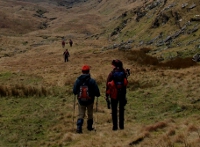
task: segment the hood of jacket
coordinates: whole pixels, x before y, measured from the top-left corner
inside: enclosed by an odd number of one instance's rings
[[[90,79],[91,78],[90,74],[83,74],[79,76],[78,79],[78,80],[83,81],[87,80],[85,79]]]

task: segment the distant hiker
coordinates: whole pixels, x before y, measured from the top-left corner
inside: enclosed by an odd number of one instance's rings
[[[88,115],[87,122],[87,128],[90,132],[91,131],[95,128],[92,127],[93,123],[93,108],[94,104],[95,96],[98,97],[100,96],[100,92],[95,80],[90,76],[90,68],[88,65],[84,65],[82,68],[82,75],[80,75],[77,79],[74,84],[73,91],[74,95],[77,95],[78,103],[78,108],[79,110],[77,122],[77,128],[76,132],[78,133],[82,133],[82,126],[83,124],[86,111],[87,111],[87,117]]]
[[[70,38],[69,40],[70,48],[71,46],[72,48],[73,42]]]
[[[106,100],[108,105],[108,109],[110,109],[109,107],[110,101],[109,97],[111,98],[111,102],[112,118],[113,127],[112,130],[117,130],[118,128],[118,114],[117,109],[118,111],[118,104],[119,106],[119,127],[120,129],[124,129],[124,108],[127,102],[126,95],[126,87],[128,83],[127,79],[127,75],[126,72],[123,67],[123,63],[119,60],[114,60],[112,61],[113,69],[108,76],[106,84]],[[128,72],[131,70],[127,70]],[[129,75],[131,74],[129,73],[128,73]]]
[[[70,61],[68,59],[68,58],[70,55],[68,50],[67,48],[63,54],[65,63],[66,62]]]
[[[62,47],[64,48],[66,43],[64,42],[66,41],[62,40]]]

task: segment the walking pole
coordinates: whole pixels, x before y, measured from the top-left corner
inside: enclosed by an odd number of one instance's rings
[[[98,98],[97,96],[96,105],[96,113],[98,110]]]
[[[98,107],[98,98],[97,96],[96,105],[96,115],[95,128],[95,133],[97,129],[97,123],[98,119],[97,115]]]
[[[76,95],[74,95],[74,99],[73,110],[73,125],[72,123],[73,129],[75,129],[74,124],[75,112],[75,105],[76,99]]]

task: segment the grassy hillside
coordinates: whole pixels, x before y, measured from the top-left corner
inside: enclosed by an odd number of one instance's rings
[[[154,1],[148,0],[150,1],[135,1],[115,2],[119,4],[116,4],[112,2],[102,1],[98,6],[100,15],[109,16],[109,20],[107,20],[106,27],[103,34],[107,37],[109,36],[109,40],[111,44],[125,42],[129,40],[134,40],[133,48],[143,47],[147,47],[151,48],[150,55],[157,57],[161,56],[167,61],[170,57],[175,58],[180,55],[183,58],[190,57],[196,53],[199,53],[199,17],[198,13],[199,5],[199,1],[182,1],[166,0]]]
[[[192,21],[182,33],[172,39],[171,44],[163,41],[169,36],[180,30],[180,26],[177,26],[176,13],[182,28],[193,16],[198,15],[199,1],[158,1],[141,1],[137,0],[95,1],[90,0],[76,4],[71,7],[57,5],[54,0],[50,2],[28,1],[8,1],[0,0],[1,5],[0,14],[4,17],[0,17],[0,87],[0,147],[19,147],[23,146],[32,147],[92,147],[133,147],[200,147],[200,119],[199,76],[200,68],[199,64],[191,60],[192,55],[198,52],[199,36],[199,29],[192,33],[190,29],[198,27],[198,21]],[[96,131],[89,132],[86,128],[86,117],[83,128],[83,134],[76,134],[77,104],[75,109],[73,108],[74,100],[72,89],[75,80],[81,73],[82,64],[89,64],[91,68],[91,75],[97,82],[101,91],[97,107],[98,111],[94,113]],[[131,69],[127,94],[128,103],[125,109],[125,130],[112,131],[111,111],[107,107],[104,99],[106,78],[112,69],[111,63],[112,59],[119,59],[123,61],[124,67]],[[65,63],[62,54],[67,47],[70,53],[69,62]],[[72,48],[67,43],[64,49],[61,44],[62,39],[75,41]],[[143,17],[137,18],[137,12],[146,12]],[[188,9],[193,3],[197,5],[193,8]],[[171,18],[164,24],[166,16]],[[186,8],[182,8],[182,4],[187,4]],[[151,8],[153,3],[156,7]],[[162,58],[162,62],[158,59]]]

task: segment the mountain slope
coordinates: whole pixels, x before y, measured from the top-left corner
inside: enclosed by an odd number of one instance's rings
[[[158,56],[162,56],[163,58],[168,59],[172,56],[172,58],[181,57],[190,57],[196,53],[198,53],[199,43],[199,21],[200,19],[198,14],[200,5],[199,1],[184,1],[162,0],[157,1],[125,1],[118,4],[120,5],[110,7],[109,2],[103,1],[101,5],[98,5],[99,11],[101,13],[108,13],[110,18],[107,22],[107,27],[104,34],[106,36],[110,36],[109,40],[113,42],[121,43],[123,41],[133,40],[134,42],[131,46],[135,48],[140,47],[148,47],[152,48],[150,55]],[[111,9],[107,9],[108,6]]]
[[[198,17],[199,1],[145,0],[89,0],[85,1],[69,0],[61,0],[57,1],[51,0],[37,1],[33,0],[15,1],[0,0],[1,25],[0,34],[0,107],[0,147],[24,146],[33,147],[83,146],[88,147],[94,146],[117,147],[139,147],[172,146],[179,147],[186,146],[199,147],[199,133],[200,129],[199,114],[200,105],[199,94],[200,67],[198,63],[192,61],[191,56],[198,51],[199,31],[193,32],[192,28],[198,25],[198,21],[190,20]],[[125,130],[112,131],[111,112],[104,99],[106,78],[112,69],[111,63],[112,59],[119,59],[123,61],[124,68],[129,68],[132,74],[128,77],[127,98],[128,102],[125,108]],[[96,81],[99,86],[101,94],[95,107],[98,111],[94,113],[94,126],[96,131],[87,131],[86,126],[87,116],[84,120],[83,134],[76,134],[77,105],[72,90],[74,82],[81,73],[81,67],[85,64],[91,65],[91,75]],[[64,63],[63,53],[66,47],[70,53],[69,62]],[[67,43],[69,38],[75,42],[71,48],[68,43],[63,49],[60,41],[65,40]],[[165,40],[172,34],[172,39]],[[182,4],[187,5],[189,4],[182,9]],[[184,31],[179,34],[180,29]]]

